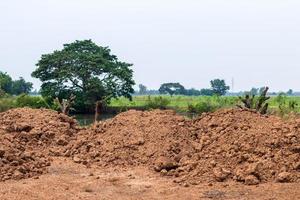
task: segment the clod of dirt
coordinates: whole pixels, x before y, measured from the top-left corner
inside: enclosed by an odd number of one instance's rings
[[[285,172],[281,172],[283,173],[279,173],[276,180],[278,182],[285,183],[286,182],[290,182],[291,178],[291,173]]]
[[[159,172],[163,170],[169,171],[174,169],[178,168],[178,163],[175,163],[177,162],[171,160],[171,159],[164,157],[159,157],[155,162],[155,168],[154,166],[155,171]]]
[[[245,185],[256,185],[260,183],[260,182],[257,177],[256,177],[253,175],[247,175],[249,176],[245,177]]]
[[[229,176],[231,173],[230,171],[219,167],[217,167],[213,169],[213,171],[216,181],[221,182],[225,181]]]

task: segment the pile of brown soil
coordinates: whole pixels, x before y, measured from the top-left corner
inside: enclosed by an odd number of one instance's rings
[[[179,182],[187,182],[191,184],[196,184],[201,182],[220,181],[234,180],[250,185],[273,181],[284,182],[300,182],[300,119],[284,121],[280,118],[275,116],[266,116],[247,110],[230,109],[228,110],[221,110],[214,113],[206,114],[199,118],[193,121],[193,126],[199,128],[197,132],[199,140],[195,141],[199,144],[199,149],[197,153],[183,159],[179,163],[180,167],[176,169],[180,176],[177,180]]]
[[[71,142],[67,148],[69,149],[68,155],[73,156],[74,161],[86,164],[93,163],[103,166],[133,166],[142,165],[151,166],[159,159],[180,160],[180,155],[194,152],[191,131],[189,127],[190,121],[181,116],[176,115],[174,111],[162,111],[158,110],[145,112],[133,110],[119,114],[114,118],[103,122],[99,122],[90,128],[80,132],[76,141]],[[170,164],[169,168],[175,168],[178,166]]]
[[[274,181],[283,182],[300,182],[300,119],[284,120],[275,116],[266,116],[247,110],[234,109],[220,110],[214,113],[204,114],[196,120],[190,120],[176,114],[172,111],[162,111],[158,110],[142,112],[133,110],[119,114],[115,118],[97,123],[89,128],[78,128],[76,121],[66,116],[50,110],[37,110],[25,108],[16,109],[0,114],[0,180],[15,179],[30,177],[44,173],[51,160],[51,156],[64,156],[71,157],[74,162],[84,164],[88,166],[94,164],[106,167],[118,167],[145,166],[160,173],[164,176],[173,177],[175,182],[186,185],[213,182],[237,181],[250,185]]]
[[[0,113],[0,180],[17,179],[26,178],[38,175],[44,173],[46,168],[50,163],[49,155],[61,155],[64,149],[63,146],[68,144],[70,140],[75,138],[78,128],[75,120],[51,110],[41,109],[40,110],[27,108],[23,108],[19,109],[13,109],[3,113]]]
[[[42,154],[35,151],[31,151],[26,149],[23,145],[16,141],[9,135],[5,133],[0,131],[0,181],[3,181],[11,179],[17,179],[15,180],[26,178],[33,177],[37,176],[46,172],[46,167],[50,165],[50,161],[47,157]]]
[[[94,127],[82,131],[76,141],[71,142],[68,147],[68,155],[72,156],[74,161],[86,164],[97,164],[103,166],[121,166],[144,165],[159,172],[163,175],[176,177],[175,182],[187,184],[196,184],[205,182],[235,180],[249,185],[272,181],[287,182],[295,182],[300,180],[299,170],[300,166],[300,120],[284,121],[276,116],[264,116],[251,111],[235,109],[221,110],[214,113],[202,115],[198,120],[188,120],[170,111],[153,111],[147,112],[133,111],[125,112],[110,120],[98,123]]]

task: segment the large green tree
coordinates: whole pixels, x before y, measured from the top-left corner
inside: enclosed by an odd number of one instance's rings
[[[230,88],[230,87],[226,85],[225,80],[217,79],[215,79],[210,82],[211,84],[211,89],[212,87],[213,94],[220,96],[225,95],[226,93]]]
[[[38,78],[42,81],[41,91],[41,95],[52,98],[68,99],[72,95],[76,95],[75,108],[78,111],[86,111],[86,108],[90,110],[96,101],[108,100],[111,98],[121,96],[131,98],[131,95],[134,91],[132,87],[134,85],[133,76],[132,64],[124,62],[118,60],[117,56],[113,55],[108,47],[100,47],[90,40],[85,40],[81,41],[76,41],[69,44],[65,44],[63,49],[55,51],[52,53],[43,55],[36,65],[37,65],[37,69],[32,74],[32,76]]]

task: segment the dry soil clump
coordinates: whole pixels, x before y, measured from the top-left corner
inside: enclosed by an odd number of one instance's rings
[[[68,144],[69,141],[74,138],[78,130],[75,120],[66,116],[50,110],[42,109],[36,109],[23,108],[19,109],[13,109],[3,113],[0,113],[0,181],[11,179],[17,179],[26,178],[39,175],[46,171],[46,167],[50,165],[50,159],[49,155],[61,155],[63,150],[63,146]]]

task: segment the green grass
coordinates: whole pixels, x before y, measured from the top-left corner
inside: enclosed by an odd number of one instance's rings
[[[173,97],[166,95],[162,95],[161,97],[169,101],[167,108],[175,109],[179,111],[186,112],[190,111],[190,109],[194,109],[191,107],[203,107],[198,109],[199,110],[203,109],[204,110],[209,109],[212,111],[219,108],[231,107],[235,107],[239,102],[238,97],[234,97],[224,96],[220,97],[214,96],[173,96]],[[271,111],[279,111],[279,107],[283,112],[295,111],[294,112],[300,113],[300,97],[289,97],[283,96],[282,100],[278,100],[278,97],[273,97],[268,101],[270,105],[269,107]],[[123,97],[117,99],[113,99],[108,106],[115,107],[120,107],[129,109],[130,108],[135,108],[139,107],[142,108],[146,108],[148,103],[148,96],[134,96],[132,101],[129,100]],[[294,109],[292,111],[289,107],[289,102],[295,102],[296,104]],[[159,96],[150,96],[154,98]],[[281,104],[281,108],[280,107]]]
[[[217,110],[217,109],[222,108],[235,107],[239,102],[238,97],[230,97],[226,96],[222,97],[212,96],[213,97],[205,96],[178,96],[159,95],[155,96],[133,96],[133,100],[131,101],[126,98],[122,97],[117,99],[112,99],[108,106],[116,108],[119,110],[124,111],[131,108],[151,109],[158,108],[165,108],[174,109],[180,112],[199,113]],[[21,95],[17,97],[6,97],[0,98],[0,112],[5,111],[11,108],[28,106],[34,108],[43,108],[41,107],[49,108],[50,106],[45,102],[43,98],[39,96],[35,97],[25,95]],[[278,97],[273,97],[268,101],[270,105],[269,107],[271,112],[278,113],[282,115],[288,114],[292,112],[296,113],[300,113],[300,97],[276,96]]]
[[[207,102],[213,107],[230,107],[236,105],[238,98],[236,97],[219,97],[213,96],[215,97],[201,96],[172,96],[162,95],[161,97],[169,102],[167,106],[167,108],[171,108],[175,109],[179,111],[188,111],[189,107],[192,105],[196,105],[200,103]],[[149,96],[134,96],[132,101],[122,97],[117,99],[113,99],[109,105],[109,106],[113,107],[117,107],[132,108],[139,107],[143,108],[144,107],[148,107],[149,102]],[[151,96],[150,98],[153,99],[158,97],[160,96]]]

